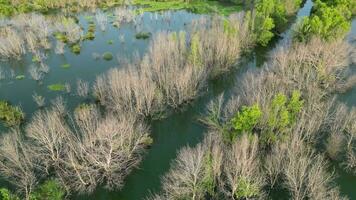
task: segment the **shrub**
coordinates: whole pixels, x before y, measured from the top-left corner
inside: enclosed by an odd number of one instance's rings
[[[14,194],[11,193],[8,189],[4,188],[0,188],[0,199],[3,200],[20,200],[20,198]]]
[[[351,15],[349,10],[345,9],[341,6],[335,5],[337,6],[329,6],[319,0],[317,0],[315,6],[315,12],[309,17],[304,18],[302,22],[298,26],[294,35],[295,38],[299,41],[309,41],[312,37],[317,35],[326,40],[336,39],[342,37],[344,37],[351,27],[349,19]]]
[[[48,199],[55,200],[62,200],[64,199],[65,191],[63,187],[55,180],[47,180],[47,181],[40,185],[31,195],[31,200],[50,200]]]
[[[251,133],[253,129],[259,121],[261,119],[262,113],[258,105],[256,104],[254,105],[249,107],[245,106],[243,106],[241,111],[236,114],[234,118],[231,119],[232,126],[233,128],[233,132],[230,137],[230,141],[235,141],[236,137],[242,134],[243,133]]]
[[[0,119],[4,121],[6,125],[10,126],[19,125],[24,119],[24,114],[21,109],[20,107],[15,106],[11,106],[8,102],[1,100],[0,101]]]

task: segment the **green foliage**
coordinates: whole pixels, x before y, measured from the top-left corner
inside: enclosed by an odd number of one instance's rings
[[[260,193],[259,188],[246,178],[244,177],[240,177],[237,185],[237,189],[234,195],[236,199],[247,199],[258,196]]]
[[[194,34],[191,39],[190,48],[189,60],[192,65],[200,67],[202,64],[200,49],[200,40],[199,35],[195,34]]]
[[[8,189],[4,188],[0,188],[0,200],[20,200],[20,198],[10,192]]]
[[[80,53],[81,49],[80,45],[78,44],[74,44],[73,46],[72,44],[71,50],[73,53],[78,54]]]
[[[206,154],[204,158],[204,176],[201,183],[201,186],[204,191],[208,191],[206,192],[213,197],[214,193],[216,186],[216,182],[214,177],[213,166],[213,158],[210,152]]]
[[[149,32],[140,32],[135,35],[136,39],[144,39],[142,40],[148,39],[151,35],[151,33]]]
[[[242,7],[240,2],[232,2],[228,4],[225,2],[217,0],[201,1],[203,0],[193,0],[189,1],[185,0],[165,0],[160,1],[150,0],[134,0],[133,4],[142,6],[140,13],[141,12],[152,12],[166,10],[178,10],[185,9],[190,11],[194,13],[204,14],[209,13],[217,13],[221,15],[228,15],[232,13],[240,11]]]
[[[225,33],[229,36],[235,36],[238,30],[233,26],[229,20],[225,19],[223,24],[224,30]]]
[[[68,63],[61,65],[62,68],[67,69],[71,67],[72,66]]]
[[[64,91],[66,88],[64,84],[58,83],[56,84],[52,84],[47,86],[48,89],[52,91]]]
[[[254,30],[257,36],[257,43],[265,47],[274,36],[277,29],[282,27],[288,22],[287,18],[291,13],[287,13],[287,5],[288,7],[291,1],[294,3],[292,11],[294,13],[300,5],[302,3],[301,0],[257,0],[255,4],[255,11],[256,15],[255,19]]]
[[[17,80],[23,80],[25,77],[25,75],[19,75],[14,78]]]
[[[351,11],[346,5],[342,4],[334,4],[335,2],[332,5],[328,6],[328,4],[324,3],[319,0],[316,0],[314,9],[314,13],[309,17],[304,18],[297,28],[296,32],[294,36],[298,41],[305,42],[309,40],[314,36],[319,36],[326,40],[338,39],[336,38],[344,37],[350,29],[351,25],[350,26]]]
[[[55,32],[57,33],[54,33],[55,38],[60,41],[64,43],[67,43],[68,42],[68,38],[65,34],[60,32]]]
[[[63,200],[65,195],[65,191],[64,189],[57,181],[53,180],[49,180],[39,186],[30,196],[31,196],[30,199],[33,200]]]
[[[295,123],[298,115],[301,111],[303,107],[304,102],[301,98],[301,95],[299,91],[293,91],[293,92],[289,100],[287,96],[281,93],[277,94],[272,101],[269,112],[267,124],[268,126],[266,132],[263,133],[263,139],[267,144],[272,143],[279,139],[281,139],[286,136],[286,131],[289,127]]]
[[[18,125],[22,122],[24,118],[24,114],[21,109],[20,107],[11,105],[7,102],[2,100],[0,100],[0,119],[4,121],[7,126],[11,126]]]
[[[252,133],[253,128],[254,128],[261,118],[262,116],[262,112],[257,104],[255,104],[255,105],[247,107],[248,106],[243,106],[241,111],[236,114],[231,120],[233,131],[232,133],[229,133],[229,138],[230,142],[235,140],[237,136],[241,135],[243,133]]]

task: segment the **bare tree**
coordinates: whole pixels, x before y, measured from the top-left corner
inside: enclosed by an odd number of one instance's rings
[[[164,177],[162,181],[163,183],[163,190],[162,194],[153,196],[152,199],[180,199],[184,198],[197,200],[201,199],[205,199],[206,195],[215,196],[217,185],[218,187],[218,181],[221,174],[222,157],[223,152],[221,146],[220,138],[215,134],[210,134],[205,138],[203,143],[199,143],[196,147],[186,147],[180,150],[177,157],[174,161],[170,170]]]
[[[79,79],[77,82],[77,94],[82,97],[87,97],[89,94],[89,83],[81,80]]]
[[[262,195],[262,187],[264,184],[264,179],[261,173],[259,168],[258,149],[258,138],[254,136],[251,140],[246,136],[248,135],[244,135],[232,145],[231,150],[226,152],[225,155],[224,167],[223,171],[224,175],[224,181],[222,184],[222,189],[228,198],[234,199],[245,198],[253,198]]]
[[[35,93],[32,95],[33,99],[37,105],[39,107],[43,107],[45,104],[45,99],[44,97],[39,95],[36,93]]]
[[[1,140],[0,153],[0,174],[8,180],[20,190],[25,193],[25,197],[27,200],[31,199],[29,195],[32,191],[37,182],[37,179],[35,174],[36,162],[31,151],[29,151],[29,148],[21,136],[19,130],[13,130],[9,133],[4,135]]]

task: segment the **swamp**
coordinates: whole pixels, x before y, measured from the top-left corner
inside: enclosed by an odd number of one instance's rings
[[[356,199],[356,1],[351,0],[43,0],[0,0],[0,200],[222,200],[270,199],[317,200]]]

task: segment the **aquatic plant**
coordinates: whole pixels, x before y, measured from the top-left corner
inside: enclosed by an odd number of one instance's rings
[[[103,59],[108,61],[113,59],[113,56],[111,52],[105,52],[102,56]]]
[[[80,54],[81,48],[80,44],[75,44],[71,46],[71,51],[76,54]]]
[[[142,40],[148,39],[151,35],[151,33],[149,32],[140,32],[136,34],[135,37],[137,39],[144,39]]]
[[[47,86],[48,89],[52,91],[65,91],[66,89],[66,88],[65,84],[58,83],[56,84],[52,84]]]
[[[72,66],[68,63],[64,64],[62,64],[61,67],[67,69],[71,67]]]
[[[1,100],[0,101],[0,120],[4,121],[4,123],[8,126],[12,126],[19,125],[24,119],[24,114],[20,107],[10,105],[7,101]]]
[[[23,80],[25,77],[25,75],[18,75],[14,78],[17,80]]]

